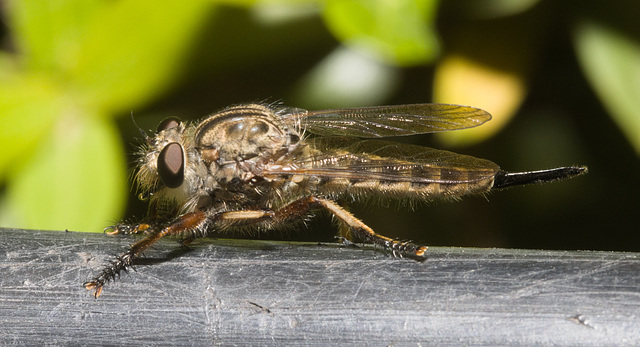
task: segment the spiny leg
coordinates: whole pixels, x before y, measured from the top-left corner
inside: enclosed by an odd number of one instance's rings
[[[419,246],[407,241],[397,241],[382,235],[378,234],[363,222],[332,200],[314,197],[310,197],[320,205],[329,211],[335,216],[351,228],[353,234],[361,239],[369,241],[375,245],[382,246],[385,250],[389,250],[393,256],[408,256],[414,258],[423,259],[427,246]]]
[[[106,227],[103,231],[109,235],[122,235],[143,234],[148,235],[157,231],[161,227],[166,224],[169,220],[159,218],[159,210],[157,205],[157,201],[153,200],[149,208],[149,213],[145,221],[137,223],[129,223],[124,221],[114,225]]]
[[[126,271],[131,265],[134,259],[138,257],[141,253],[162,238],[166,236],[179,236],[183,237],[181,243],[185,246],[196,238],[204,235],[201,232],[205,223],[208,223],[213,229],[220,230],[228,226],[244,222],[254,223],[266,218],[273,216],[273,211],[267,210],[248,210],[244,211],[233,211],[215,214],[214,216],[208,215],[201,211],[185,214],[160,230],[153,233],[132,245],[126,252],[119,256],[110,264],[96,277],[91,281],[84,283],[84,287],[89,290],[93,290],[96,298],[100,296],[104,285],[109,281],[115,279],[122,271]],[[114,229],[110,234],[126,233],[130,234],[143,232],[147,233],[149,228],[156,228],[148,224],[142,223],[137,225],[128,226],[124,224],[119,226],[106,229]]]
[[[355,236],[361,239],[365,240],[382,247],[386,250],[390,251],[393,256],[407,256],[418,259],[423,259],[427,247],[416,245],[410,242],[397,241],[376,233],[369,227],[365,224],[332,200],[312,196],[299,199],[275,211],[266,211],[260,210],[225,212],[220,215],[220,220],[233,220],[240,224],[251,224],[259,222],[271,223],[273,225],[286,223],[291,220],[296,219],[314,209],[323,208],[327,210],[347,225]]]
[[[104,232],[109,235],[117,235],[121,234],[124,235],[128,235],[144,233],[148,233],[153,231],[153,225],[148,223],[130,224],[124,223],[120,223],[115,225],[109,226],[104,229]]]
[[[298,218],[314,209],[325,208],[351,228],[356,236],[388,250],[395,256],[406,256],[423,259],[427,246],[418,246],[410,242],[401,242],[375,233],[372,229],[336,203],[327,199],[312,196],[299,199],[275,211],[269,210],[246,210],[222,212],[213,216],[208,216],[201,211],[185,214],[167,226],[132,245],[129,250],[119,256],[96,277],[91,281],[84,283],[84,287],[89,290],[93,290],[95,298],[100,297],[104,284],[118,276],[121,272],[126,270],[141,253],[162,238],[166,236],[185,236],[183,243],[187,243],[197,237],[196,231],[203,228],[205,223],[209,223],[213,229],[222,230],[229,226],[251,225],[263,222],[272,226],[285,223]],[[134,229],[143,231],[147,228],[135,226]]]
[[[94,290],[94,298],[98,298],[101,294],[104,284],[118,276],[122,271],[126,271],[134,259],[138,257],[141,253],[162,238],[166,236],[179,235],[183,235],[198,229],[206,222],[207,218],[204,212],[192,212],[184,215],[162,229],[133,244],[126,252],[119,256],[110,264],[96,277],[91,281],[84,283],[84,287],[88,290]]]
[[[265,228],[271,228],[300,218],[311,210],[322,208],[326,209],[339,219],[351,229],[352,234],[358,238],[372,243],[390,252],[394,256],[407,256],[419,260],[424,259],[424,254],[427,248],[426,246],[419,246],[410,242],[394,240],[385,236],[375,233],[372,229],[335,202],[331,200],[313,196],[301,198],[290,203],[277,210],[247,210],[223,212],[216,216],[216,229],[222,230],[227,226],[245,226],[260,223],[265,223]]]

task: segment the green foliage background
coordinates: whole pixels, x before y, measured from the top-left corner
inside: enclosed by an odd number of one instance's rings
[[[507,170],[521,171],[573,164],[589,164],[592,173],[569,182],[514,189],[490,195],[491,203],[471,197],[458,204],[436,204],[411,211],[353,206],[353,211],[380,232],[431,244],[579,249],[640,249],[640,236],[632,219],[638,209],[640,134],[640,31],[636,17],[640,3],[620,0],[603,3],[599,1],[495,0],[440,1],[430,0],[357,0],[171,1],[44,0],[38,1],[7,1],[2,4],[3,49],[0,53],[0,226],[97,232],[125,216],[144,214],[144,204],[138,202],[126,176],[136,133],[129,116],[132,112],[143,129],[153,129],[159,120],[172,114],[191,120],[233,103],[281,99],[287,105],[311,109],[431,101],[468,104],[493,112],[494,120],[486,127],[433,138],[420,137],[401,140],[443,147],[494,160]],[[333,230],[325,225],[310,236],[296,235],[292,238],[330,239]]]

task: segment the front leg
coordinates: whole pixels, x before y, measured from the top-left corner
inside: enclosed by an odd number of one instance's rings
[[[165,217],[164,219],[159,217],[160,210],[157,205],[157,201],[153,200],[150,205],[148,215],[142,222],[134,223],[123,221],[111,226],[105,227],[104,232],[110,235],[122,235],[143,234],[148,235],[155,232],[169,221]]]
[[[123,222],[105,228],[104,232],[109,235],[123,235],[142,234],[140,233],[149,234],[155,230],[154,225],[147,223],[131,224]]]
[[[159,224],[151,224],[143,223],[135,225],[120,224],[106,229],[113,229],[109,234],[124,234],[149,233],[147,237],[137,242],[103,269],[101,273],[90,281],[83,284],[87,290],[92,290],[95,298],[99,297],[105,284],[119,276],[122,271],[127,271],[134,259],[138,258],[142,252],[165,236],[179,236],[183,238],[182,244],[186,245],[196,238],[205,236],[208,228],[221,230],[239,223],[254,223],[273,216],[273,211],[254,210],[225,212],[209,215],[201,211],[188,213],[179,217],[174,221],[163,227]]]
[[[96,298],[100,296],[104,285],[116,277],[131,266],[133,260],[138,257],[145,250],[165,236],[182,236],[188,242],[195,238],[206,235],[207,229],[224,230],[230,227],[260,225],[268,229],[276,227],[298,219],[315,209],[322,208],[326,209],[348,226],[355,236],[379,246],[391,252],[392,256],[407,256],[418,259],[423,259],[427,247],[416,245],[410,242],[401,242],[375,233],[372,229],[336,203],[330,200],[313,196],[299,199],[276,210],[245,210],[221,212],[214,215],[208,215],[201,211],[185,214],[158,231],[135,243],[126,252],[119,256],[98,275],[91,281],[84,283],[85,288],[93,291]],[[140,224],[132,230],[143,230]]]
[[[165,227],[153,233],[132,245],[126,252],[116,258],[117,259],[103,269],[101,273],[92,280],[84,283],[84,287],[88,290],[92,290],[96,299],[101,295],[103,285],[119,276],[122,271],[126,271],[131,265],[133,260],[138,257],[144,251],[163,237],[177,235],[182,236],[195,234],[199,230],[204,228],[208,218],[204,212],[199,211],[183,215]],[[134,228],[139,229],[140,224]],[[117,232],[119,230],[113,229]]]

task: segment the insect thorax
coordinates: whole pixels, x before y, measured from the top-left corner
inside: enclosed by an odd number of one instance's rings
[[[202,121],[195,130],[194,143],[201,159],[208,168],[210,174],[220,187],[214,194],[222,200],[242,200],[250,197],[242,196],[247,194],[258,195],[264,194],[265,184],[264,179],[261,175],[261,168],[266,164],[276,162],[296,148],[301,139],[295,128],[284,122],[268,108],[260,105],[244,105],[230,108],[217,113]]]

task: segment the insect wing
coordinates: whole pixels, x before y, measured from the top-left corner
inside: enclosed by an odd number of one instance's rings
[[[445,104],[411,104],[409,105],[383,106],[315,111],[307,111],[300,109],[290,109],[284,110],[279,114],[286,119],[293,120],[305,130],[318,135],[327,136],[350,136],[368,138],[410,135],[470,128],[480,125],[491,119],[491,115],[485,111],[474,107]]]
[[[472,183],[492,178],[499,170],[499,166],[490,161],[456,153],[414,145],[378,140],[362,140],[346,137],[323,137],[309,140],[309,145],[316,149],[315,154],[308,158],[296,160],[294,167],[268,169],[266,174],[288,174],[312,176],[330,178],[347,178],[357,180],[379,180],[401,182],[426,183]]]

